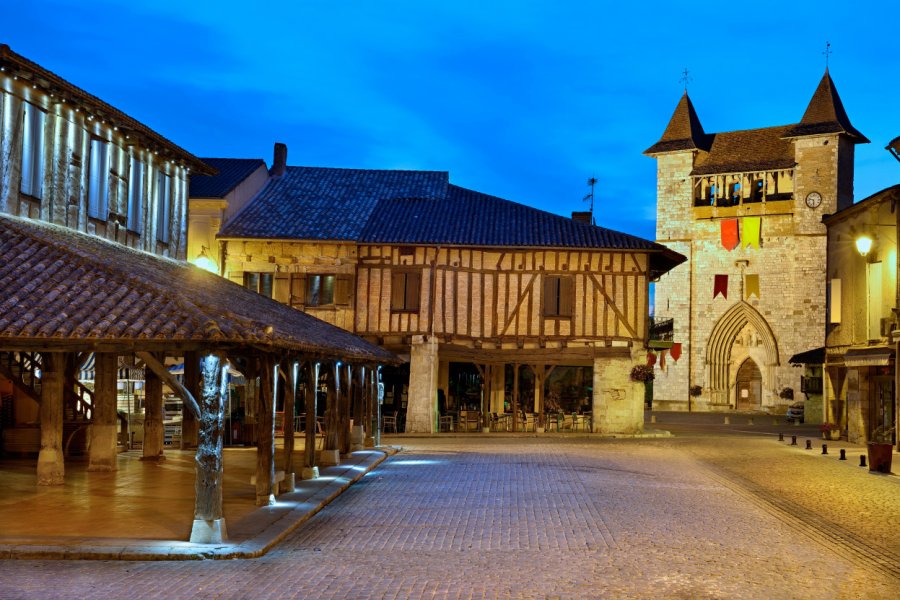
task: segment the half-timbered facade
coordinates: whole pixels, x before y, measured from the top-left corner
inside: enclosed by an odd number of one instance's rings
[[[646,360],[648,282],[682,260],[679,255],[651,242],[452,185],[446,172],[390,171],[275,166],[268,185],[221,231],[223,276],[349,330],[409,358],[409,375],[393,392],[404,397],[395,406],[405,411],[406,432],[437,431],[445,416],[453,427],[450,406],[478,414],[472,430],[490,426],[504,413],[540,418],[546,411],[544,393],[552,393],[545,380],[559,367],[586,369],[578,406],[593,417],[590,427],[597,432],[633,432],[642,429],[643,386],[628,379],[632,365]],[[464,400],[456,385],[467,365],[476,383]],[[531,424],[513,417],[510,428],[516,430]]]

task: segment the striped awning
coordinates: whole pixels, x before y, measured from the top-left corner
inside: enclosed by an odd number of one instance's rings
[[[854,348],[847,350],[843,357],[844,367],[888,366],[893,362],[894,356],[894,351],[893,347],[881,346],[880,347]]]
[[[133,364],[123,356],[118,356],[118,366],[117,379],[121,381],[144,381],[144,369]],[[78,378],[81,381],[94,381],[96,361],[95,354],[91,352],[79,371]]]

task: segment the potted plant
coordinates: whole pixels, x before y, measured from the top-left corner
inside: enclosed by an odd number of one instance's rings
[[[544,420],[544,416],[541,412],[535,415],[535,431],[538,433],[544,433],[545,429]]]
[[[794,400],[794,393],[793,389],[789,387],[784,387],[779,393],[779,397],[786,400]]]
[[[823,439],[837,440],[841,440],[841,431],[838,425],[830,422],[825,422],[820,425],[820,429],[822,433]]]
[[[873,431],[867,444],[867,449],[869,469],[872,472],[891,473],[891,469],[893,449],[893,443],[892,436],[894,429],[893,427],[879,426]]]
[[[689,389],[689,392],[690,396],[695,398],[700,396],[702,393],[702,387],[699,385],[691,385]]]
[[[639,364],[634,366],[630,374],[631,381],[646,383],[653,381],[655,377],[653,367],[645,364]]]

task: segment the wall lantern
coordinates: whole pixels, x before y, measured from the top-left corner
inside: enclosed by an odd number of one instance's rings
[[[873,241],[871,237],[863,235],[856,239],[855,243],[857,250],[862,257],[866,257],[870,251],[872,247]]]
[[[218,274],[218,267],[215,261],[210,258],[207,252],[208,248],[204,245],[202,245],[200,254],[193,262],[197,267],[215,274]]]

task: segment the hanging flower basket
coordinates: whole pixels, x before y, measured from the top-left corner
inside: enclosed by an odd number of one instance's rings
[[[632,381],[646,383],[654,380],[655,376],[653,369],[651,366],[644,364],[640,364],[634,366],[630,374],[630,378]]]

